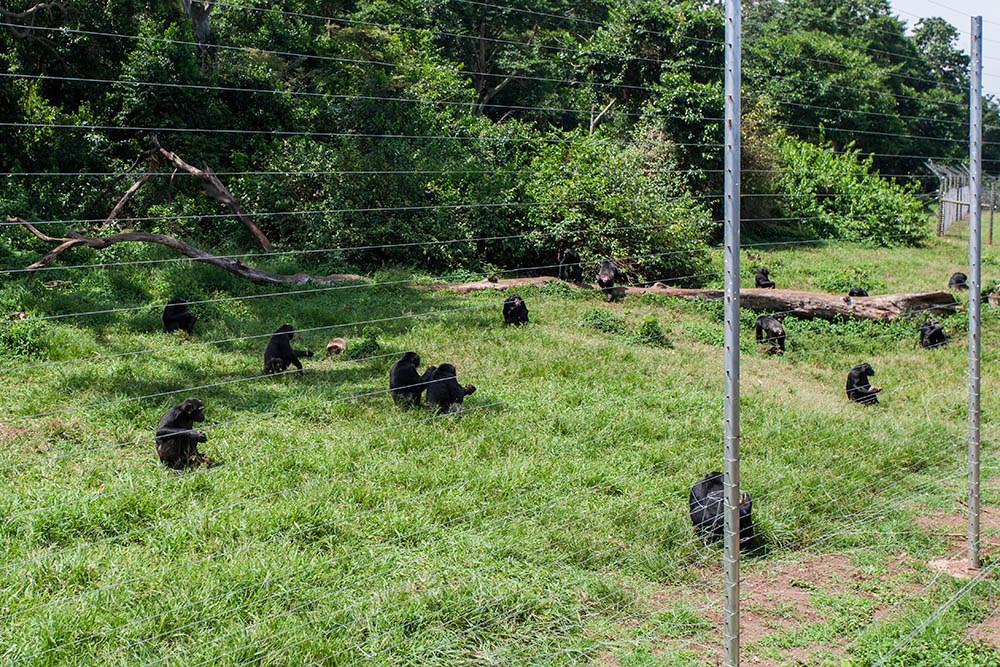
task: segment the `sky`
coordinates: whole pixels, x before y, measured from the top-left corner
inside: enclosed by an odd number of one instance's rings
[[[1000,98],[1000,0],[949,0],[945,2],[938,0],[889,0],[893,12],[906,22],[910,30],[923,17],[942,17],[954,26],[960,31],[958,47],[969,54],[970,17],[976,15],[983,17],[983,92]]]

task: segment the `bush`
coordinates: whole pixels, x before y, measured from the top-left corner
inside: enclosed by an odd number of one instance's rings
[[[552,203],[530,207],[527,214],[533,228],[539,232],[534,236],[535,247],[555,250],[556,246],[575,247],[587,264],[610,258],[634,278],[645,281],[686,279],[693,283],[695,274],[703,273],[707,264],[707,243],[713,223],[707,207],[692,197],[668,152],[669,144],[661,137],[640,130],[629,143],[624,144],[578,131],[559,135],[572,141],[551,143],[542,148],[530,167],[534,175],[527,186],[528,196],[535,201]]]
[[[657,319],[652,316],[647,316],[641,322],[632,336],[632,341],[636,343],[657,347],[672,347],[672,345],[661,328]]]
[[[628,327],[625,319],[608,311],[597,308],[591,308],[584,312],[581,319],[581,324],[604,333],[621,334],[627,333]]]
[[[347,349],[344,352],[344,357],[349,360],[361,360],[369,358],[376,355],[382,350],[382,346],[378,341],[378,337],[381,332],[377,327],[365,326],[361,333],[361,341],[348,343]]]
[[[782,170],[775,178],[775,191],[779,193],[780,217],[796,218],[819,238],[851,239],[878,246],[918,245],[927,237],[927,227],[921,223],[921,204],[914,194],[916,186],[908,187],[883,178],[872,170],[872,157],[862,158],[859,151],[849,146],[845,152],[837,154],[830,143],[814,145],[793,137],[783,137],[780,144]]]

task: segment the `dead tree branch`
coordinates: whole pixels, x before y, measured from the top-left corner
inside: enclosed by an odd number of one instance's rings
[[[37,239],[57,245],[42,257],[27,267],[28,270],[35,270],[47,266],[57,259],[67,250],[77,247],[86,247],[96,249],[103,249],[119,243],[155,243],[166,247],[195,261],[211,264],[229,272],[257,283],[284,284],[302,285],[308,283],[315,283],[329,285],[351,280],[363,280],[363,277],[349,274],[333,274],[326,276],[313,276],[309,274],[277,274],[250,266],[237,259],[220,256],[204,251],[176,238],[167,235],[143,232],[126,232],[104,237],[87,237],[72,231],[67,237],[52,237],[45,234],[36,227],[20,218],[8,217],[6,222],[23,224]]]
[[[178,169],[186,172],[200,179],[207,194],[216,201],[230,208],[251,233],[262,248],[267,251],[273,250],[269,240],[245,212],[238,201],[215,175],[206,164],[204,170],[199,169],[185,162],[174,153],[163,148],[154,136],[154,146],[166,159]]]

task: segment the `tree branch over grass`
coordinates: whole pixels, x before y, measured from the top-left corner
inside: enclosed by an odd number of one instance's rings
[[[16,217],[8,217],[6,222],[23,224],[38,240],[57,245],[42,257],[27,267],[28,270],[36,270],[49,265],[69,249],[77,247],[86,247],[96,249],[103,249],[119,243],[155,243],[166,247],[193,260],[211,264],[243,278],[259,283],[303,285],[307,283],[332,284],[354,280],[363,280],[362,276],[347,274],[333,274],[326,276],[315,276],[308,274],[278,274],[247,265],[238,259],[216,255],[193,246],[172,236],[145,232],[125,232],[104,237],[88,237],[72,231],[67,237],[52,237],[45,234],[32,224]]]

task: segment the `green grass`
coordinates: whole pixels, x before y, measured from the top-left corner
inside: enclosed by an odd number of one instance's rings
[[[392,285],[313,291],[247,285],[208,267],[184,264],[10,277],[0,284],[0,315],[18,311],[34,317],[162,302],[179,293],[192,300],[285,292],[289,295],[194,305],[199,318],[194,336],[163,334],[155,310],[0,324],[5,424],[0,425],[0,553],[0,661],[33,664],[367,664],[711,664],[703,645],[719,645],[719,625],[702,605],[664,591],[718,591],[720,548],[693,538],[687,516],[687,490],[704,472],[721,468],[721,313],[720,306],[646,296],[606,305],[598,294],[524,288],[532,324],[507,330],[500,316],[501,294],[461,295]],[[812,593],[825,622],[809,636],[801,628],[748,648],[856,640],[845,659],[864,665],[958,589],[951,581],[936,582],[926,595],[899,598],[898,613],[872,624],[872,601],[892,599],[891,555],[905,552],[922,561],[942,555],[950,543],[913,523],[929,506],[954,511],[964,472],[966,347],[960,336],[946,349],[927,351],[916,346],[915,323],[786,322],[790,350],[782,357],[768,357],[752,342],[752,314],[743,316],[743,485],[751,493],[763,547],[745,566],[751,573],[775,562],[842,550],[870,568],[866,587]],[[890,291],[938,288],[964,263],[961,233],[919,249],[871,250],[839,244],[759,250],[780,286],[813,289],[835,283],[843,266],[861,266],[869,284]],[[399,353],[417,349],[426,365],[450,361],[478,388],[460,415],[396,408],[386,393],[388,369]],[[225,465],[176,475],[158,464],[150,438],[162,412],[189,395],[205,400],[209,438],[202,450]],[[265,336],[286,321],[301,329],[294,342],[320,352],[335,335],[361,346],[364,326],[378,327],[378,344],[358,359],[307,359],[304,376],[260,377]],[[998,585],[986,580],[907,650],[968,656],[956,643],[1000,596]],[[1000,315],[987,309],[984,316],[983,391],[986,500],[997,502],[994,415],[1000,405],[996,368]],[[843,387],[846,370],[860,361],[871,361],[885,390],[881,404],[868,409],[847,403]],[[1000,254],[990,248],[983,278],[1000,278]],[[911,576],[930,584],[933,574],[920,569]],[[963,314],[946,320],[961,335]],[[399,280],[398,273],[379,273],[375,280]],[[46,288],[53,277],[70,283]]]

